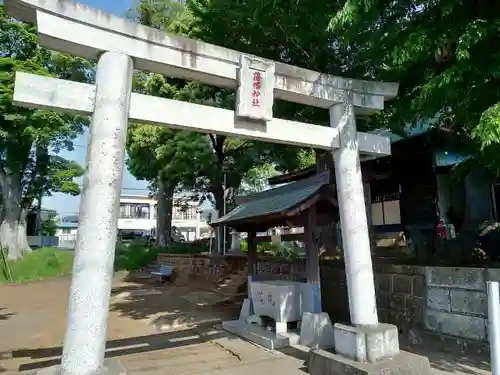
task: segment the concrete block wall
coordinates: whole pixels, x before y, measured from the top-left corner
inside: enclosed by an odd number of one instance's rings
[[[186,280],[198,280],[212,282],[216,282],[225,276],[227,272],[228,266],[227,262],[221,257],[213,257],[204,255],[164,254],[159,254],[157,260],[157,265],[166,264],[172,264],[177,275]]]
[[[402,334],[418,335],[423,340],[428,337],[433,340],[440,339],[444,345],[477,346],[482,351],[487,345],[487,313],[486,280],[500,281],[500,269],[429,267],[383,264],[375,264],[374,273],[378,307],[379,321],[397,325]],[[161,254],[158,259],[158,263],[172,263],[182,278],[216,282],[236,270],[246,270],[246,257],[222,257],[206,255],[181,255]],[[342,262],[321,261],[322,307],[335,322],[349,323],[349,308],[345,274]],[[259,258],[257,266],[257,278],[261,280],[280,279],[305,281],[305,262],[301,260],[290,262],[284,259],[274,258]]]
[[[397,325],[403,333],[411,328],[423,326],[424,319],[425,297],[426,293],[425,284],[425,267],[384,264],[377,264],[375,267],[375,281],[379,319],[381,322],[393,324]]]
[[[432,267],[426,267],[426,285],[427,289],[426,306],[424,322],[427,330],[442,334],[455,336],[461,338],[487,342],[487,306],[486,281],[500,281],[500,269],[466,268]]]

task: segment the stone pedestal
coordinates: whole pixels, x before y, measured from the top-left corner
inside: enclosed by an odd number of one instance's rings
[[[313,349],[310,353],[308,365],[308,372],[312,375],[343,375],[348,374],[352,375],[373,374],[396,375],[431,374],[430,363],[426,357],[421,356],[399,350],[398,330],[396,326],[381,323],[375,325],[355,327],[341,324],[334,324],[334,339],[335,349],[331,351],[318,349]]]
[[[312,348],[332,348],[334,341],[334,330],[330,319],[327,313],[323,312],[319,313],[313,313],[305,312],[302,316],[299,344],[305,346]]]
[[[427,358],[422,356],[402,351],[392,359],[384,360],[375,363],[363,362],[358,362],[337,354],[320,349],[313,349],[310,353],[308,364],[308,373],[312,375],[343,375],[347,374],[352,375],[378,375],[382,374],[387,375],[427,375],[431,374],[431,370],[429,362]]]
[[[360,326],[355,327],[336,323],[334,326],[334,345],[336,353],[359,362],[369,362],[373,363],[381,360],[395,357],[399,352],[399,340],[397,327],[393,325],[380,323],[376,325]]]

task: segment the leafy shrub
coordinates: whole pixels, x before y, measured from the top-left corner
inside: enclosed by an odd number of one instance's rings
[[[283,257],[287,259],[292,260],[299,258],[302,248],[294,246],[290,247],[282,246],[274,244],[271,241],[258,243],[257,246],[257,252],[265,255],[279,257]],[[240,244],[241,252],[246,253],[248,252],[248,244],[247,240],[242,240]]]
[[[41,248],[25,255],[22,259],[15,261],[8,261],[8,270],[3,261],[0,264],[0,283],[6,283],[10,282],[9,277],[9,270],[12,277],[12,282],[19,283],[50,278],[70,274],[72,270],[73,258],[73,252],[62,250],[55,248]]]
[[[164,253],[181,254],[190,254],[208,252],[210,249],[210,242],[201,240],[202,241],[197,241],[189,243],[188,242],[182,243],[176,243],[164,249],[159,250]]]
[[[123,270],[134,271],[145,267],[150,264],[155,262],[159,253],[182,254],[192,254],[205,252],[209,251],[209,243],[194,242],[192,243],[176,243],[166,248],[159,248],[146,246],[142,241],[135,241],[126,244],[119,242],[117,242],[115,256],[115,270]]]

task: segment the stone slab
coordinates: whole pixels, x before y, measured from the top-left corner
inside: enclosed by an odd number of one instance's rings
[[[337,323],[334,327],[334,338],[335,350],[338,354],[359,362],[375,362],[396,356],[399,352],[399,339],[397,326],[381,323],[370,326],[358,326],[354,327]]]
[[[427,290],[426,301],[427,307],[437,310],[441,310],[449,312],[451,310],[450,299],[450,289],[445,288],[441,288],[429,287]]]
[[[486,330],[487,322],[485,318],[450,313],[426,309],[424,319],[425,328],[431,331],[475,340],[486,340]]]
[[[324,312],[320,313],[309,313],[305,312],[302,316],[299,345],[302,345],[313,348],[332,348],[334,345],[334,332],[332,324],[328,314]]]
[[[485,292],[462,290],[455,289],[450,291],[451,311],[466,314],[472,314],[481,316],[486,318],[488,309],[487,304],[487,296]]]
[[[426,375],[431,374],[431,370],[429,360],[425,357],[402,351],[392,359],[382,361],[375,363],[360,362],[354,361],[343,356],[320,349],[315,349],[310,352],[308,364],[308,373],[312,375],[408,375]]]
[[[485,280],[485,273],[484,269],[474,268],[462,268],[440,267],[426,267],[426,281],[428,286],[459,289],[480,290],[484,291],[486,287]]]
[[[237,320],[232,321],[227,321],[222,324],[224,330],[241,337],[268,349],[275,350],[284,348],[294,344],[298,344],[300,336],[293,332],[289,332],[286,334],[277,334],[254,324],[249,324],[243,321]]]
[[[96,372],[93,372],[92,375],[124,375],[127,373],[126,370],[120,362],[114,359],[105,359],[104,363],[102,368]],[[60,365],[56,365],[58,366],[54,366],[42,369],[36,372],[37,375],[65,375],[65,373],[61,371]]]

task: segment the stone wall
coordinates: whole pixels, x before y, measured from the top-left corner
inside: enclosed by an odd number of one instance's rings
[[[403,332],[413,327],[423,327],[423,321],[425,302],[425,290],[424,267],[403,266],[386,264],[376,264],[375,269],[375,282],[379,320],[383,322],[397,325]],[[331,316],[334,321],[349,323],[348,295],[343,265],[338,263],[322,262],[321,269],[322,302],[324,310]]]
[[[500,281],[500,269],[493,269],[436,267],[424,267],[386,264],[375,264],[374,271],[379,321],[397,325],[404,336],[407,332],[413,341],[417,336],[419,340],[427,337],[438,338],[447,344],[465,346],[477,345],[482,351],[487,343],[487,313],[486,280]],[[172,263],[178,274],[188,278],[212,282],[216,282],[232,272],[246,268],[246,257],[238,256],[223,257],[203,255],[167,255],[163,254],[159,256],[158,263]],[[344,267],[342,262],[320,261],[321,272],[322,306],[324,311],[328,312],[333,321],[349,323],[349,309]],[[300,260],[291,262],[277,258],[259,258],[257,266],[257,280],[281,279],[305,281],[305,260]]]
[[[500,269],[464,268],[432,267],[426,267],[426,278],[427,292],[425,318],[425,328],[434,332],[487,343],[487,306],[486,281],[500,281]]]
[[[426,295],[425,284],[425,267],[382,264],[378,264],[375,268],[375,275],[377,302],[379,317],[380,321],[397,325],[402,332],[406,332],[413,328],[422,328],[424,321],[425,295]]]

